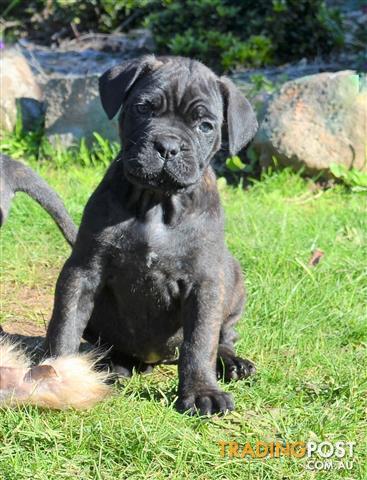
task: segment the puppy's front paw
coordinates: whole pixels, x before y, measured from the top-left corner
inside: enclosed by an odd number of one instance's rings
[[[203,388],[185,395],[180,395],[176,404],[176,409],[182,413],[186,412],[192,415],[198,413],[201,415],[209,415],[217,413],[225,413],[234,409],[234,403],[231,395],[214,388]]]

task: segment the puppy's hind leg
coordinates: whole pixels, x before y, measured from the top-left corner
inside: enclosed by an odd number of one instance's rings
[[[256,369],[254,363],[249,360],[236,356],[234,344],[237,339],[237,334],[234,327],[240,319],[245,301],[245,291],[243,285],[243,279],[238,262],[234,262],[235,284],[234,284],[232,301],[230,303],[231,308],[222,325],[218,349],[216,370],[218,379],[222,379],[226,382],[234,380],[243,380],[256,373]]]
[[[83,338],[92,345],[97,348],[101,348],[108,352],[103,361],[104,366],[109,368],[113,377],[126,378],[132,377],[134,371],[137,373],[146,374],[151,373],[156,364],[148,364],[143,362],[136,358],[118,351],[115,348],[103,343],[98,335],[96,335],[90,325],[88,324],[83,334]]]
[[[126,378],[130,378],[133,374],[134,371],[141,374],[147,374],[152,372],[155,364],[148,364],[141,361],[133,357],[126,355],[120,353],[112,352],[111,356],[112,364],[112,372],[116,374],[119,377]]]
[[[217,367],[217,378],[223,380],[227,382],[234,380],[241,380],[246,379],[250,376],[256,374],[256,368],[253,362],[247,359],[240,357],[236,356],[234,350],[226,345],[221,344],[218,346]]]

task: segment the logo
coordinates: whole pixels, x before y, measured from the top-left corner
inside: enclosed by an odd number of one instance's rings
[[[258,459],[271,459],[283,457],[292,457],[306,460],[304,465],[305,469],[313,471],[326,470],[352,470],[354,463],[353,459],[355,442],[338,441],[333,443],[328,441],[318,442],[310,441],[306,442],[302,441],[290,442],[268,442],[258,441],[255,443],[247,442],[243,445],[234,441],[224,441],[222,440],[218,442],[221,457],[226,458],[241,458],[245,460]]]

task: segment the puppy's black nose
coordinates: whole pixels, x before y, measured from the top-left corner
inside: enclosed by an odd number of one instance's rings
[[[155,141],[154,146],[157,151],[161,157],[167,160],[172,159],[177,156],[180,150],[180,141],[174,138],[170,137],[162,138],[161,136],[160,139]]]

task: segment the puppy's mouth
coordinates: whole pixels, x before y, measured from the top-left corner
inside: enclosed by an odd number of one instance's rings
[[[200,178],[200,173],[189,179],[182,179],[168,168],[161,168],[158,172],[150,173],[129,168],[127,164],[125,164],[124,172],[125,176],[129,182],[140,187],[163,192],[169,194],[174,193],[183,192],[191,188],[199,182]]]

